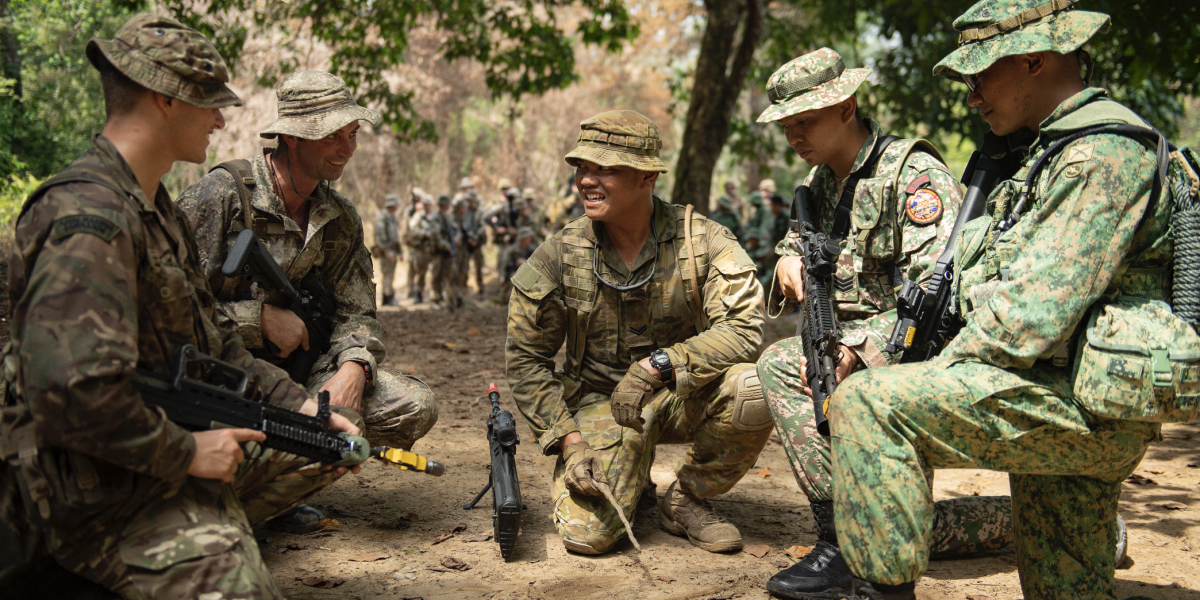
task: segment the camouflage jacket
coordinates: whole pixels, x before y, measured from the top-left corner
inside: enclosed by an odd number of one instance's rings
[[[1071,142],[1042,169],[1019,223],[997,238],[996,224],[1010,213],[1029,166],[1051,142],[1069,132],[1107,121],[1145,126],[1141,117],[1107,98],[1105,90],[1090,87],[1066,100],[1044,121],[1025,164],[1011,181],[1002,182],[988,199],[988,215],[970,222],[961,234],[956,249],[956,263],[963,266],[957,285],[960,308],[968,323],[940,355],[950,362],[972,360],[1007,368],[1028,369],[1041,359],[1050,359],[1067,344],[1093,304],[1107,292],[1169,300],[1172,247],[1168,234],[1171,205],[1164,194],[1150,215],[1146,213],[1156,166],[1155,153],[1141,142],[1118,135],[1093,135]],[[1048,371],[1069,378],[1070,369]]]
[[[375,245],[379,250],[384,251],[401,252],[401,239],[398,220],[396,216],[390,213],[386,209],[382,209],[375,221],[374,228],[374,237]]]
[[[337,307],[329,357],[338,365],[350,360],[368,363],[373,373],[384,358],[385,349],[381,341],[382,326],[376,318],[375,291],[371,258],[365,246],[362,223],[352,203],[325,183],[318,186],[313,196],[319,201],[310,207],[307,235],[288,217],[282,201],[274,192],[266,164],[267,148],[251,160],[255,183],[250,202],[256,233],[295,286],[313,269],[318,269],[322,287],[332,294]],[[184,192],[178,202],[195,230],[201,264],[211,281],[218,281],[221,266],[239,233],[245,228],[241,201],[234,175],[224,169],[215,169]],[[217,293],[219,300],[236,321],[247,346],[262,355],[261,311],[264,303],[283,305],[282,295],[277,290],[257,289],[252,300],[235,298],[233,287],[228,281]]]
[[[135,490],[161,489],[163,493],[184,483],[196,449],[192,435],[144,404],[131,383],[135,368],[170,374],[175,350],[186,343],[248,371],[250,397],[298,409],[307,395],[280,370],[253,358],[244,348],[233,321],[217,305],[200,264],[193,235],[185,217],[161,185],[154,199],[147,199],[128,165],[108,139],[95,135],[91,148],[66,170],[72,174],[83,172],[107,184],[76,182],[53,186],[27,204],[16,225],[10,271],[12,342],[4,362],[8,391],[0,440],[3,455],[24,471],[34,504],[44,504],[42,518],[79,519],[118,504]],[[32,417],[32,432],[21,424],[20,413]]]
[[[610,394],[632,363],[663,347],[675,368],[675,393],[683,399],[721,376],[731,365],[756,361],[762,340],[761,287],[755,278],[753,264],[728,230],[699,215],[692,216],[692,236],[703,308],[693,306],[687,245],[683,241],[685,208],[656,199],[652,226],[659,244],[649,238],[630,270],[607,238],[604,228],[585,217],[573,221],[542,244],[514,275],[506,347],[507,374],[515,400],[546,454],[556,453],[558,439],[579,428],[573,416],[588,393]],[[599,247],[598,267],[605,278],[616,285],[638,281],[654,270],[653,281],[633,291],[619,292],[599,282],[593,273],[593,260]],[[566,360],[555,373],[554,358],[566,342]]]
[[[710,219],[717,223],[726,227],[738,240],[742,240],[742,224],[736,213],[732,210],[719,207],[711,213]]]
[[[933,267],[948,241],[962,201],[961,187],[932,148],[916,141],[901,139],[891,143],[881,157],[873,174],[860,180],[854,192],[851,224],[835,276],[834,294],[843,344],[854,349],[864,367],[882,366],[899,359],[882,353],[894,325],[896,293],[890,269],[893,264],[902,276],[925,285],[932,276]],[[825,233],[831,232],[840,195],[839,184],[828,166],[822,165],[812,170],[805,183],[812,189],[814,207]],[[793,309],[795,301],[784,297],[776,280],[772,282],[767,304],[769,315],[776,316]],[[870,119],[864,119],[871,132],[851,169],[856,170],[866,162],[878,140],[884,135],[879,125]],[[793,232],[775,246],[779,256],[799,256],[799,239]]]

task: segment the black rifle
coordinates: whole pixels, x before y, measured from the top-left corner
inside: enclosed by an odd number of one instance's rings
[[[950,338],[957,334],[964,322],[958,313],[954,296],[954,257],[957,237],[965,223],[982,215],[991,192],[1001,181],[1011,178],[1019,169],[1034,135],[1028,129],[1023,129],[1003,137],[985,133],[981,148],[972,154],[962,179],[967,188],[963,203],[948,243],[936,263],[927,291],[911,280],[905,280],[897,299],[897,320],[885,350],[888,354],[903,350],[899,363],[911,363],[929,360],[938,354]]]
[[[840,240],[832,238],[820,230],[814,218],[810,188],[802,185],[797,187],[791,209],[790,230],[799,236],[801,255],[805,267],[804,292],[797,332],[801,337],[807,362],[806,375],[815,409],[816,426],[821,435],[829,436],[828,411],[828,398],[834,393],[837,383],[836,369],[840,356],[839,344],[840,334],[830,290],[840,251]]]
[[[221,273],[225,278],[242,277],[236,296],[245,299],[252,298],[251,283],[279,291],[285,300],[278,307],[288,309],[303,321],[308,333],[309,349],[296,348],[279,364],[295,382],[306,385],[315,363],[320,356],[329,351],[336,306],[331,295],[324,290],[319,270],[314,268],[300,281],[299,288],[293,287],[278,264],[252,230],[246,229],[239,233],[231,250],[221,268]],[[276,357],[280,349],[264,337],[263,344],[270,357]]]
[[[360,436],[331,432],[329,426],[330,411],[328,391],[318,394],[318,411],[315,417],[244,397],[247,381],[247,373],[238,367],[202,353],[192,345],[183,345],[175,352],[174,372],[169,375],[138,369],[133,381],[145,404],[162,408],[168,419],[183,427],[193,430],[207,430],[221,428],[245,428],[261,431],[267,435],[263,446],[337,466],[357,465],[367,459],[370,449],[365,439]]]
[[[489,419],[487,436],[490,448],[491,466],[489,483],[468,503],[463,505],[463,509],[472,509],[490,488],[493,493],[494,506],[493,519],[495,540],[499,543],[503,560],[507,560],[512,554],[520,527],[521,512],[525,507],[522,501],[515,461],[515,446],[520,442],[512,413],[499,407],[499,393],[495,384],[491,383],[488,390],[488,395],[492,405],[492,411]]]

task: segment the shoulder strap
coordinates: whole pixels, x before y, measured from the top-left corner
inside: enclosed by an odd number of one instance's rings
[[[220,163],[208,172],[218,169],[224,169],[232,175],[237,186],[242,210],[243,222],[246,229],[254,230],[254,213],[251,207],[252,192],[250,188],[255,187],[257,183],[253,175],[252,166],[249,160],[243,159],[237,159]]]
[[[900,138],[891,135],[887,135],[877,139],[875,146],[867,159],[860,168],[852,173],[845,184],[839,203],[836,209],[834,224],[830,236],[842,241],[849,232],[851,221],[851,212],[855,188],[860,180],[873,174],[879,159],[890,144]]]
[[[692,296],[697,313],[697,322],[698,334],[708,329],[708,322],[700,292],[701,288],[697,276],[698,267],[695,256],[694,246],[691,233],[692,213],[694,208],[693,204],[687,204],[685,209],[684,226],[685,243],[690,264],[689,270]]]

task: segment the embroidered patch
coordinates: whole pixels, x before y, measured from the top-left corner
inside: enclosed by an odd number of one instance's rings
[[[916,224],[923,225],[933,223],[941,216],[943,209],[942,201],[936,192],[928,188],[922,188],[910,196],[905,206],[906,215]]]
[[[1064,164],[1068,165],[1092,159],[1094,147],[1093,143],[1075,145],[1069,148],[1066,160]]]
[[[926,185],[930,182],[930,175],[921,175],[921,176],[913,180],[906,189],[906,193],[913,194],[920,188]]]
[[[112,221],[99,215],[79,214],[57,218],[52,225],[56,238],[61,240],[77,233],[89,233],[109,242],[120,232],[120,227]]]
[[[1082,173],[1083,169],[1083,165],[1076,163],[1067,166],[1063,173],[1065,177],[1069,178],[1073,178],[1077,177]]]

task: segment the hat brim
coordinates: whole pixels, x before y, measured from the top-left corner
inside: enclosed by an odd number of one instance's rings
[[[85,53],[91,64],[98,70],[102,69],[101,55],[115,69],[139,85],[168,97],[181,100],[197,107],[208,109],[242,105],[241,99],[225,83],[217,82],[205,85],[189,81],[170,69],[145,57],[137,52],[127,52],[119,48],[110,40],[94,38],[87,43]]]
[[[318,114],[300,115],[279,118],[270,126],[260,133],[260,137],[270,139],[280,135],[289,135],[308,140],[317,140],[322,139],[355,121],[364,120],[378,126],[382,118],[378,112],[353,104]]]
[[[1051,19],[1029,24],[1019,29],[981,41],[964,44],[940,61],[933,69],[934,75],[961,82],[963,75],[972,75],[983,71],[1003,57],[1046,51],[1064,54],[1076,51],[1095,35],[1107,29],[1111,18],[1103,13],[1075,10],[1070,10],[1056,15]]]
[[[627,166],[641,171],[667,173],[668,169],[659,157],[638,154],[620,149],[614,146],[586,143],[579,143],[576,148],[565,156],[565,160],[571,167],[579,167],[577,160],[585,160],[604,167],[621,166]]]
[[[774,122],[792,115],[836,105],[853,95],[870,74],[871,69],[847,69],[835,79],[805,91],[799,95],[771,105],[756,119],[758,123]]]

